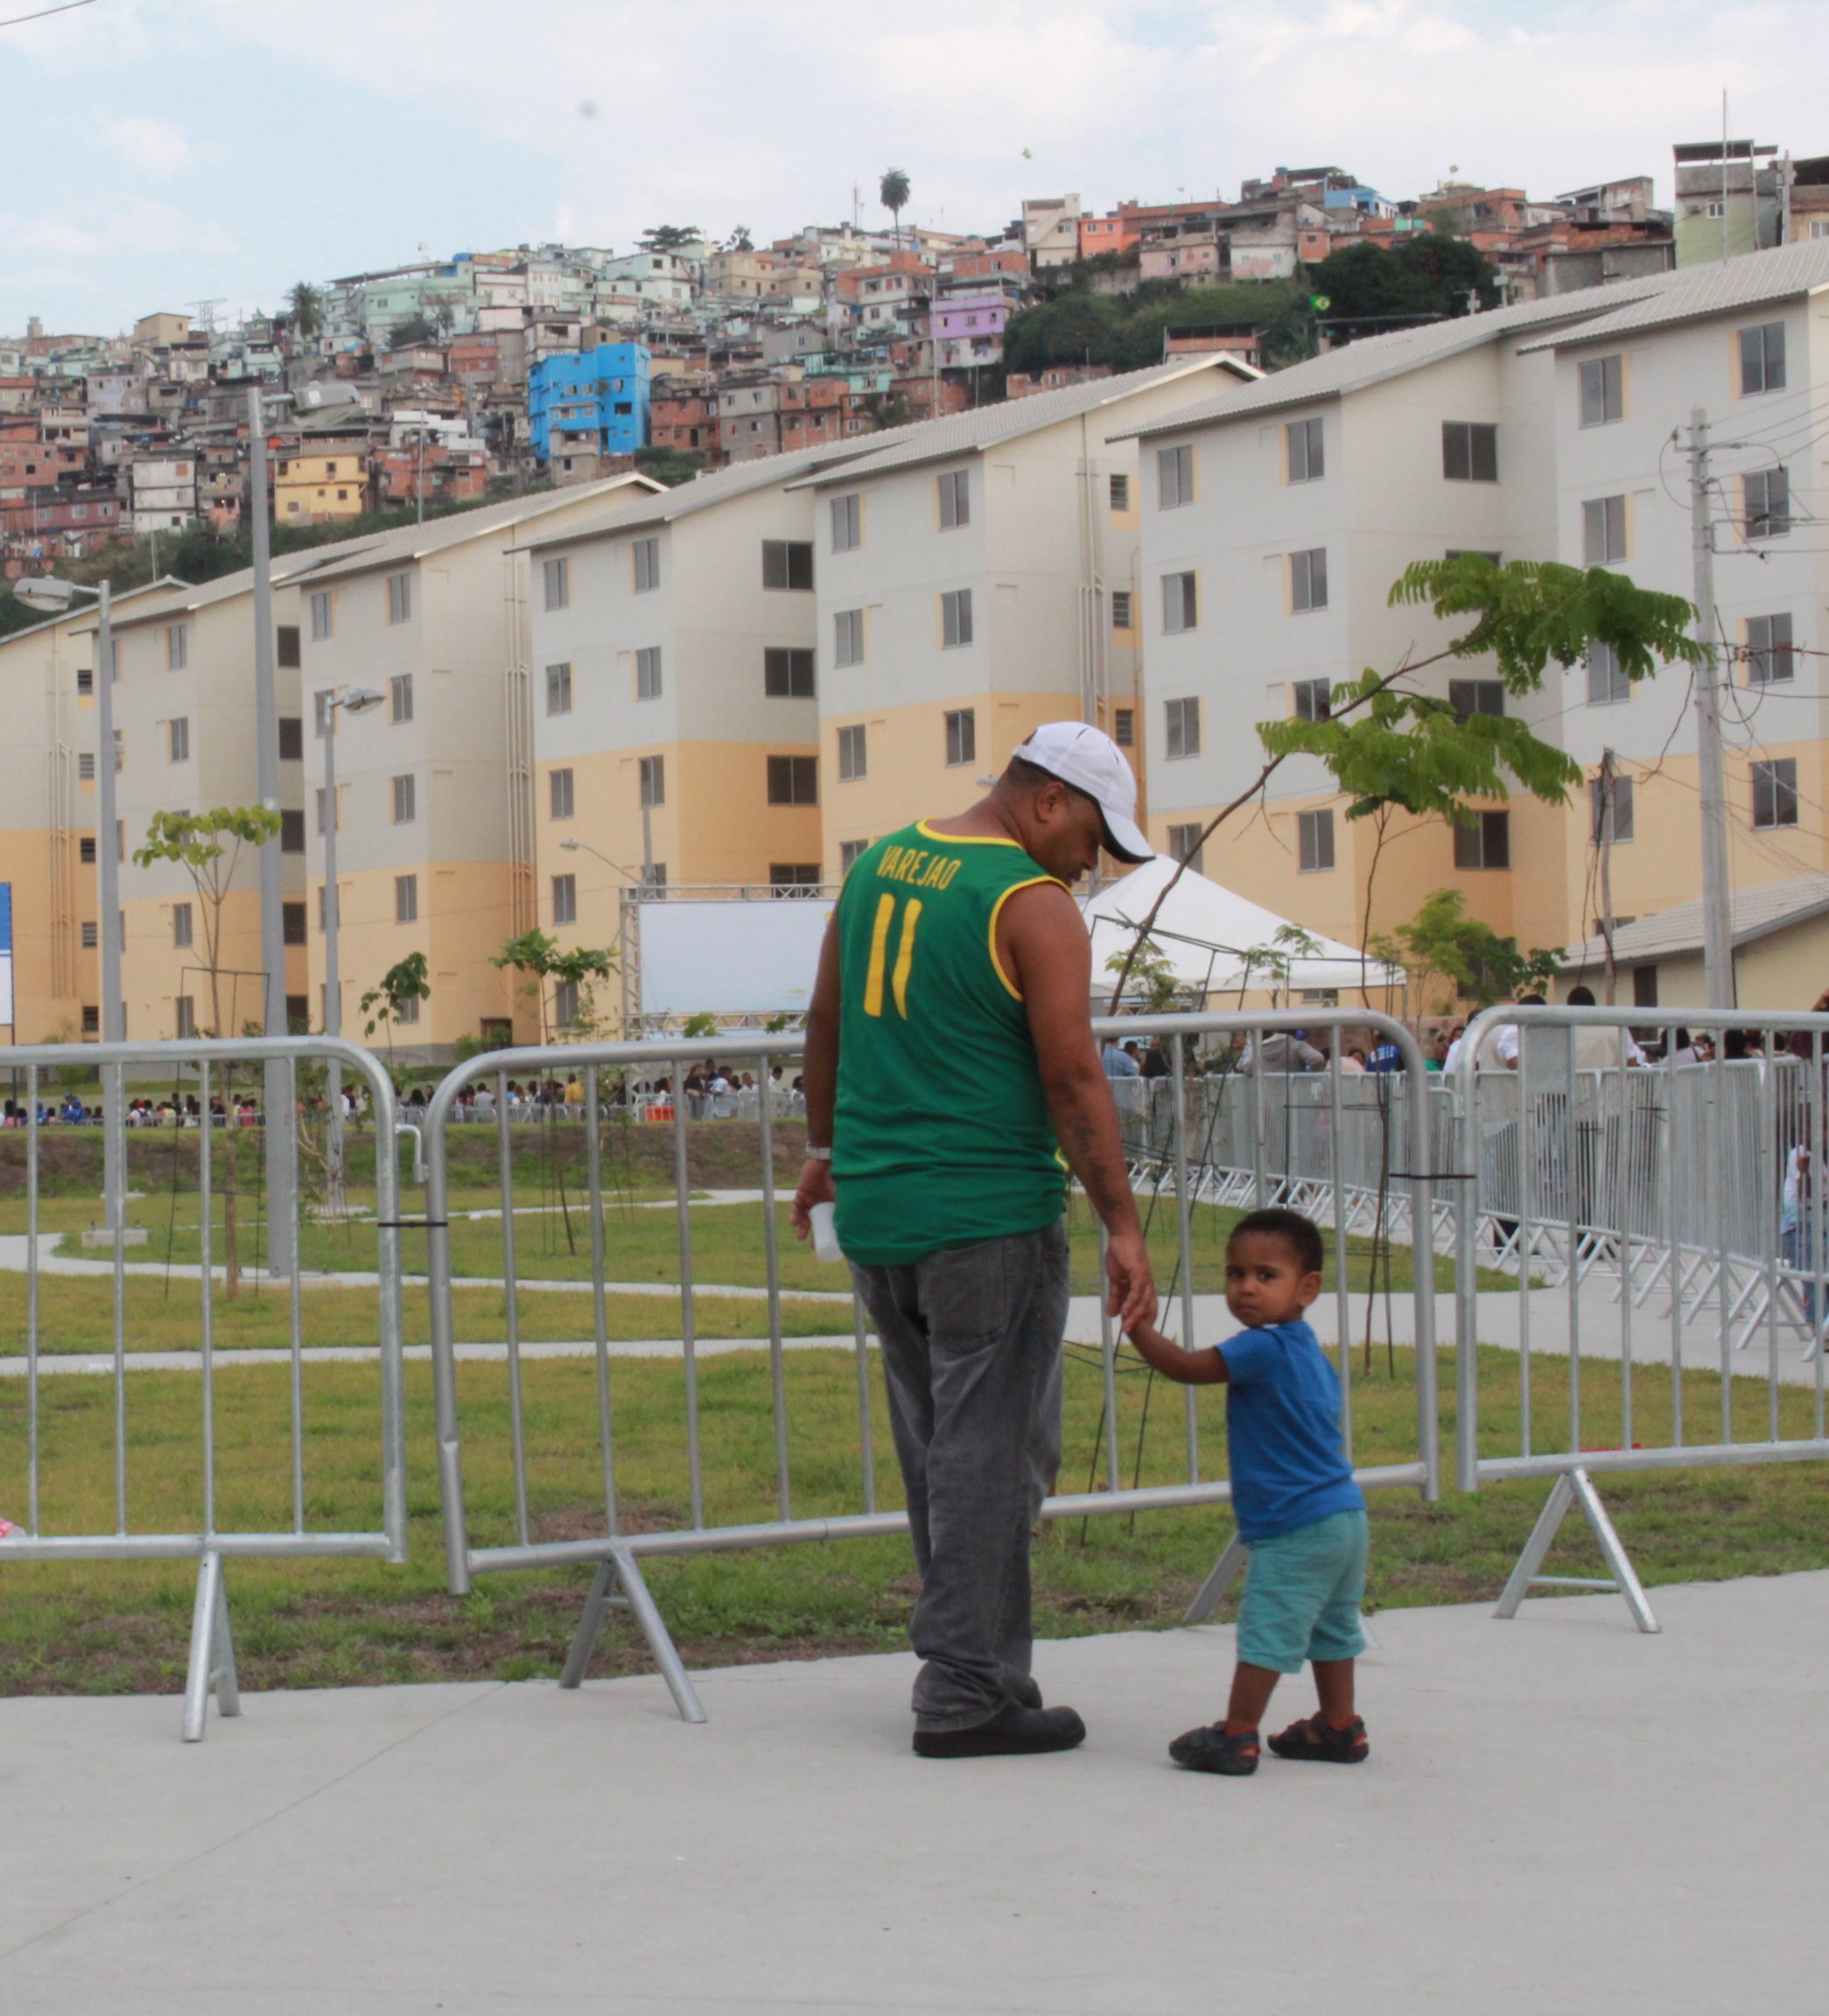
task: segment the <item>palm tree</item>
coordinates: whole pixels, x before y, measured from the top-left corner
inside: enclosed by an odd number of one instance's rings
[[[300,281],[294,285],[288,298],[288,308],[295,341],[307,344],[322,330],[324,306],[322,292],[310,283]]]
[[[893,168],[884,172],[879,184],[879,201],[891,212],[895,229],[899,231],[899,215],[910,199],[911,186],[907,172],[899,168]]]

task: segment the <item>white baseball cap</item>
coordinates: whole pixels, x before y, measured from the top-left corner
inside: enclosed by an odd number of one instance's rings
[[[1138,794],[1134,774],[1115,743],[1100,730],[1085,723],[1063,721],[1043,724],[1014,752],[1017,757],[1090,796],[1098,805],[1104,821],[1106,850],[1127,863],[1139,864],[1154,858],[1154,852],[1135,820]]]

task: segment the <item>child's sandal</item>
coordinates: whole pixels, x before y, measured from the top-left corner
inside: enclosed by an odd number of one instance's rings
[[[1259,1734],[1256,1729],[1244,1732],[1228,1732],[1223,1722],[1190,1730],[1171,1742],[1168,1753],[1176,1763],[1187,1768],[1228,1775],[1248,1775],[1257,1771],[1259,1759]]]
[[[1363,1720],[1356,1716],[1343,1728],[1336,1729],[1319,1712],[1267,1739],[1270,1749],[1279,1758],[1299,1760],[1315,1760],[1349,1764],[1365,1760],[1369,1755],[1369,1742]]]

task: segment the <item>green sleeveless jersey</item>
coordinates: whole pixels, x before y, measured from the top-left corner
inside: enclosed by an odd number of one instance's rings
[[[1066,1172],[1046,1104],[1022,998],[997,960],[994,933],[1002,903],[1015,891],[1054,879],[1013,841],[936,834],[922,821],[874,844],[851,867],[836,909],[841,975],[840,1045],[833,1150],[837,1237],[848,1257],[865,1264],[907,1264],[936,1251],[1048,1228],[1064,1209]]]

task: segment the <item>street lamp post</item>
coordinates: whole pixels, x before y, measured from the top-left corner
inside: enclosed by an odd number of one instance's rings
[[[115,746],[112,701],[115,665],[111,620],[111,584],[106,579],[91,587],[53,576],[21,580],[15,584],[15,596],[29,607],[55,614],[67,614],[78,594],[96,597],[98,620],[95,674],[97,825],[95,850],[101,984],[100,1034],[104,1044],[125,1041],[121,971],[121,928]],[[102,1068],[104,1141],[104,1199],[106,1228],[115,1233],[124,1224],[125,1172],[123,1083],[120,1066]]]
[[[384,697],[376,689],[332,690],[323,696],[324,722],[321,735],[325,749],[324,837],[325,1030],[329,1036],[340,1036],[340,907],[337,846],[339,818],[335,753],[338,710],[363,713],[380,704]],[[343,1201],[343,1167],[340,1064],[333,1059],[328,1070],[327,1145],[329,1167],[329,1206],[333,1215],[340,1215]]]

